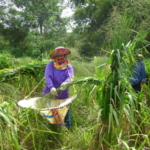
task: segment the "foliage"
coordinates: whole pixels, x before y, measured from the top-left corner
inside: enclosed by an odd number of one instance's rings
[[[12,58],[10,54],[6,53],[2,53],[4,54],[0,54],[0,69],[8,68],[12,62]]]
[[[4,36],[0,36],[0,50],[4,49],[2,50],[4,50],[7,45],[8,47],[9,43],[8,41],[5,41]]]
[[[50,29],[51,29],[61,23],[63,23],[59,16],[60,16],[60,12],[58,4],[58,1],[54,0],[52,1],[47,0],[42,2],[39,0],[40,1],[29,0],[25,2],[16,0],[13,0],[17,7],[23,9],[23,10],[22,14],[27,22],[31,23],[32,28],[33,26],[37,29],[38,27],[40,30],[41,35],[43,33],[43,29],[46,30],[49,28]]]
[[[75,89],[77,92],[77,97],[70,107],[72,122],[72,127],[70,130],[62,128],[56,125],[52,125],[43,118],[35,111],[31,109],[22,109],[15,104],[22,99],[32,91],[31,97],[41,96],[44,83],[42,82],[40,86],[36,87],[43,77],[43,71],[39,66],[48,62],[48,49],[53,47],[57,43],[62,42],[60,45],[68,44],[64,37],[59,41],[55,35],[56,41],[53,41],[48,33],[48,38],[41,36],[37,37],[39,44],[33,44],[36,40],[36,34],[30,34],[23,46],[29,48],[28,55],[31,53],[33,55],[34,47],[37,54],[42,45],[46,52],[42,57],[41,62],[37,63],[30,58],[15,58],[10,62],[9,67],[13,66],[12,69],[21,69],[22,74],[16,74],[16,78],[12,78],[6,83],[1,83],[0,93],[1,109],[0,117],[1,145],[1,149],[50,149],[70,149],[74,150],[79,149],[92,149],[97,150],[102,149],[106,150],[110,149],[117,150],[138,149],[139,150],[150,148],[150,129],[149,125],[150,121],[149,94],[149,80],[147,82],[142,89],[143,91],[139,94],[135,93],[128,81],[131,71],[132,66],[135,62],[134,53],[141,52],[146,56],[143,61],[146,63],[147,78],[149,79],[149,74],[150,67],[149,63],[148,54],[146,50],[149,46],[149,29],[148,25],[149,21],[148,13],[149,1],[147,0],[142,1],[138,0],[135,2],[127,0],[107,1],[91,1],[82,0],[78,1],[73,1],[80,7],[78,11],[84,9],[81,14],[82,18],[87,12],[88,16],[92,13],[94,8],[99,8],[94,11],[101,15],[104,13],[107,20],[103,19],[101,26],[93,28],[87,24],[98,20],[95,13],[92,19],[89,17],[89,22],[85,18],[83,23],[84,27],[80,31],[81,35],[72,35],[76,41],[70,41],[70,43],[77,45],[87,44],[87,53],[90,54],[90,58],[84,58],[79,54],[80,49],[69,47],[72,51],[72,55],[69,60],[74,67],[76,79],[69,83],[70,87],[70,94],[73,94]],[[95,57],[91,56],[97,52],[92,49],[88,50],[89,46],[93,47],[99,52],[100,49],[106,52],[112,51],[111,58],[107,56]],[[107,14],[105,7],[101,9],[100,8],[107,5],[99,5],[107,3],[115,5],[110,8],[110,15]],[[94,35],[101,35],[97,40],[103,39],[98,43],[95,42]],[[36,68],[38,72],[35,76],[29,75],[36,72],[33,68]],[[106,48],[101,48],[99,44],[104,44]],[[6,72],[6,76],[11,74],[11,72]],[[104,12],[98,13],[100,10],[105,10]],[[93,3],[98,4],[93,7]],[[40,42],[43,38],[45,42]],[[102,19],[103,16],[97,15]],[[89,14],[87,11],[89,9]]]
[[[36,75],[38,75],[42,70],[44,73],[44,69],[46,65],[45,63],[35,63],[31,64],[32,63],[28,64],[25,66],[23,66],[17,69],[6,69],[0,70],[0,81],[2,82],[6,82],[13,79],[14,77],[14,79],[18,77],[18,75],[23,75],[27,74],[25,75],[30,75],[34,77],[36,77]]]
[[[13,124],[11,123],[8,128],[2,128],[4,124],[1,124],[1,128],[4,130],[1,130],[1,140],[2,142],[1,147],[4,147],[6,140],[4,139],[8,139],[7,149],[13,149],[13,145],[17,144],[15,145],[22,149],[40,149],[44,147],[48,150],[50,146],[53,149],[89,149],[95,138],[96,131],[100,135],[101,135],[103,128],[99,128],[99,130],[96,129],[103,124],[99,122],[99,118],[101,115],[101,110],[98,101],[103,103],[106,101],[102,101],[102,88],[106,82],[109,74],[109,70],[105,67],[110,63],[108,57],[95,57],[93,61],[90,62],[90,64],[96,71],[88,72],[89,68],[88,67],[84,67],[86,74],[85,74],[79,70],[83,70],[83,66],[85,66],[86,61],[82,61],[83,65],[81,65],[81,59],[80,57],[73,48],[72,51],[77,57],[70,57],[71,63],[74,61],[77,66],[75,70],[77,75],[78,75],[72,83],[77,91],[78,94],[76,99],[70,107],[71,112],[72,124],[72,128],[68,130],[55,125],[50,124],[35,111],[30,109],[23,109],[19,108],[16,104],[17,102],[28,94],[33,90],[43,77],[42,74],[34,78],[29,75],[18,75],[18,76],[13,83],[13,79],[8,82],[19,90],[19,95],[18,93],[14,99],[10,91],[10,97],[5,96],[4,90],[0,93],[3,97],[3,99],[1,95],[1,103],[7,100],[11,106],[3,107],[1,108],[6,111],[4,119],[9,119],[9,122],[11,122],[10,115],[13,120]],[[131,147],[136,149],[137,145],[143,148],[149,147],[149,140],[147,136],[149,136],[149,120],[147,117],[149,114],[149,108],[146,103],[141,101],[142,107],[142,112],[139,112],[134,104],[134,100],[136,97],[133,91],[128,88],[128,92],[124,96],[126,103],[123,108],[123,113],[121,121],[116,116],[113,109],[110,106],[110,119],[112,124],[111,137],[111,142],[109,143],[109,147],[114,150],[131,148]],[[141,133],[146,137],[142,144],[138,145],[139,141],[135,138],[140,134],[134,129],[143,127],[143,123],[146,131]],[[33,97],[36,96],[40,96],[43,88],[44,83],[41,83],[39,87],[34,90],[34,92],[29,96]],[[134,122],[135,117],[134,114],[137,110],[143,122],[142,124],[139,125]],[[102,143],[102,141],[107,141],[106,136],[108,135],[104,134],[98,141],[98,145]],[[2,89],[6,89],[15,93],[9,86],[1,84],[1,87],[5,87]],[[75,92],[71,85],[71,94]],[[33,64],[27,65],[31,67],[37,66]],[[113,120],[113,114],[116,118],[116,120]],[[126,56],[124,59],[131,58]],[[127,141],[132,141],[135,139],[133,143]],[[117,121],[117,125],[118,126],[113,122]],[[128,55],[128,53],[124,53],[124,55]],[[22,62],[26,59],[22,58]],[[85,78],[81,78],[84,74]],[[89,73],[90,77],[86,77]],[[33,62],[35,61],[27,59],[30,61]],[[18,60],[19,65],[21,60]],[[124,73],[122,78],[125,78]],[[13,132],[10,132],[10,127]],[[128,49],[129,47],[132,45],[128,45]],[[136,134],[136,136],[133,140],[133,138]],[[87,63],[89,64],[89,60]],[[124,85],[125,83],[121,83]]]
[[[7,8],[7,10],[5,7],[5,10],[2,15],[1,14],[2,20],[1,25],[0,32],[5,38],[7,40],[10,42],[10,45],[15,46],[20,44],[25,38],[26,37],[29,30],[28,25],[24,22],[22,17],[21,16],[20,12],[13,8],[12,5]]]
[[[43,55],[47,55],[51,52],[50,51],[57,47],[61,45],[66,46],[67,44],[65,43],[67,43],[65,38],[64,37],[60,37],[61,31],[60,29],[60,31],[55,33],[53,31],[47,33],[38,35],[34,32],[30,32],[26,38],[25,37],[24,43],[22,47],[23,47],[24,50],[25,48],[24,54],[25,56],[29,56],[33,58],[36,58],[40,60],[42,59]],[[58,37],[60,38],[58,41]],[[64,35],[62,31],[63,36]],[[52,32],[54,33],[50,33]]]
[[[77,1],[72,0],[75,4],[77,7],[76,12],[75,10],[74,18],[76,22],[79,25],[75,28],[74,32],[79,32],[81,36],[80,40],[82,40],[83,41],[81,46],[80,47],[81,54],[88,56],[96,54],[99,54],[100,48],[103,44],[104,40],[103,39],[104,35],[101,31],[100,27],[106,20],[108,15],[111,11],[112,5],[110,0],[104,1],[96,1],[98,0],[90,1],[81,1],[75,2]]]
[[[112,11],[108,19],[108,23],[103,28],[106,32],[106,44],[108,44],[108,43],[112,45],[111,47],[114,48],[121,48],[121,44],[123,43],[127,43],[128,41],[132,40],[136,37],[137,33],[141,33],[141,37],[142,36],[142,32],[144,33],[148,33],[147,30],[144,29],[143,26],[142,22],[146,22],[148,16],[149,15],[145,14],[145,18],[142,21],[138,22],[139,18],[141,18],[139,14],[142,14],[137,12],[139,12],[138,7],[140,6],[139,10],[140,9],[144,8],[145,3],[146,4],[149,5],[147,0],[141,3],[140,5],[141,1],[136,2],[132,4],[128,1],[126,1],[126,2],[118,4],[118,5],[113,7]],[[146,40],[145,43],[144,40],[145,39],[146,39],[148,35],[144,34],[143,35],[143,41],[144,43],[137,43],[137,47],[135,48],[138,48],[147,44]]]
[[[68,19],[63,19],[60,17],[61,13],[61,6],[57,5],[59,1],[50,1],[48,0],[43,2],[39,1],[30,0],[25,3],[22,1],[12,0],[10,5],[6,5],[5,3],[1,3],[2,11],[0,14],[1,21],[0,26],[0,35],[5,38],[2,38],[3,42],[1,43],[8,43],[5,47],[8,45],[10,46],[9,51],[14,55],[17,57],[26,56],[30,56],[34,58],[41,58],[42,53],[46,51],[47,53],[48,49],[53,48],[59,45],[64,44],[64,38],[62,38],[66,32],[66,27],[65,27],[67,20]],[[39,31],[40,33],[45,35],[39,35]]]
[[[1,144],[0,148],[3,149],[15,149],[19,150],[20,148],[20,147],[17,134],[17,120],[12,116],[11,111],[13,107],[13,103],[11,103],[3,102],[0,107],[1,107],[0,116],[0,120],[1,118],[0,122],[1,122],[0,126],[1,130],[1,135],[3,135],[3,137],[1,137],[1,142],[4,144]],[[5,144],[5,148],[4,146]]]
[[[135,2],[128,0],[117,0],[119,1],[110,0],[102,1],[92,0],[77,1],[71,0],[75,5],[76,6],[76,10],[74,16],[74,18],[77,24],[77,26],[73,31],[74,33],[78,32],[80,35],[80,41],[82,41],[82,44],[80,46],[80,50],[81,54],[88,56],[101,54],[100,53],[105,49],[110,51],[110,49],[121,48],[122,43],[126,43],[134,38],[138,32],[143,32],[143,34],[148,33],[144,38],[149,41],[149,33],[147,32],[149,29],[149,8],[148,10],[149,5],[150,5],[148,0],[144,0],[144,1],[139,0]],[[141,47],[141,45],[147,45],[147,44],[146,40],[144,43],[139,43],[139,47]]]

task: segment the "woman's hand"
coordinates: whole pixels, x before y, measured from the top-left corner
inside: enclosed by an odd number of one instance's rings
[[[56,88],[52,87],[54,88],[51,88],[50,92],[53,96],[57,96]]]

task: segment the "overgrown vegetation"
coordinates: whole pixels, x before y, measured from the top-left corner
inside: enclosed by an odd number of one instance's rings
[[[21,150],[32,149],[37,150],[62,149],[81,150],[85,149],[98,150],[106,150],[110,149],[117,150],[141,150],[150,148],[150,121],[149,117],[150,113],[149,102],[150,85],[149,81],[150,74],[149,49],[150,41],[149,10],[150,0],[139,0],[135,1],[127,0],[104,0],[79,0],[81,1],[69,0],[76,9],[74,17],[76,24],[72,33],[67,33],[65,27],[67,23],[68,19],[62,19],[60,16],[62,7],[56,4],[60,1],[38,1],[28,0],[26,3],[15,0],[11,1],[19,8],[25,8],[21,11],[17,10],[11,6],[6,7],[3,0],[0,3],[0,15],[1,19],[0,26],[0,82],[0,124],[1,140],[0,149],[5,150]],[[34,97],[41,96],[42,91],[44,84],[43,78],[45,65],[50,61],[48,56],[50,50],[60,45],[65,46],[71,49],[73,55],[69,55],[69,59],[74,68],[75,74],[75,79],[69,84],[71,89],[70,95],[74,94],[74,86],[77,93],[77,97],[70,106],[71,111],[72,125],[70,130],[51,124],[41,116],[36,111],[29,108],[25,109],[20,108],[17,104],[18,101],[25,98],[25,96]],[[135,63],[135,53],[140,53],[144,55],[144,62],[146,67],[147,81],[140,94],[136,94],[129,83],[128,79],[131,73],[133,64]],[[38,85],[38,86],[31,94],[30,92]]]

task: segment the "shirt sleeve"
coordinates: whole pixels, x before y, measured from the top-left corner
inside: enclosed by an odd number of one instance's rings
[[[45,77],[46,81],[46,85],[50,90],[53,86],[54,88],[53,81],[53,63],[51,62],[49,63],[48,63],[45,69]]]
[[[69,65],[69,67],[67,67],[68,77],[64,82],[69,82],[73,80],[74,76],[74,70],[72,66],[73,65]]]

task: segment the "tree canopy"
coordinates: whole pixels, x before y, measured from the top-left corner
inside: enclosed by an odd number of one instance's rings
[[[67,18],[61,18],[62,8],[58,5],[60,1],[58,0],[46,0],[42,1],[38,0],[29,0],[25,1],[15,0],[11,0],[9,4],[8,4],[3,1],[0,4],[1,9],[0,14],[1,21],[0,24],[0,35],[4,37],[9,42],[11,46],[15,47],[15,52],[17,47],[20,52],[20,49],[25,52],[26,48],[28,47],[26,42],[27,35],[28,37],[31,32],[35,34],[36,34],[37,37],[43,34],[44,41],[52,39],[53,39],[54,42],[59,37],[65,33],[66,33],[66,28]],[[55,45],[51,46],[52,47]]]
[[[111,49],[115,48],[114,45],[117,49],[121,47],[122,43],[126,43],[130,40],[132,40],[135,35],[140,31],[141,32],[147,31],[148,30],[144,27],[149,27],[149,10],[150,2],[147,0],[142,1],[140,0],[135,1],[127,0],[77,0],[79,1],[74,0],[70,0],[74,5],[76,9],[74,16],[75,22],[76,20],[77,25],[74,31],[74,32],[78,32],[81,36],[82,42],[82,44],[80,48],[81,53],[89,56],[99,54],[104,50],[102,49]],[[145,39],[149,39],[149,35],[147,35]]]
[[[148,33],[150,21],[149,17],[150,9],[149,11],[150,1],[146,0],[143,1],[139,0],[135,1],[127,0],[69,0],[68,3],[75,11],[73,17],[69,18],[61,18],[61,14],[64,6],[60,4],[65,0],[42,0],[44,1],[36,0],[10,0],[11,3],[7,4],[4,0],[1,0],[0,5],[0,16],[1,20],[0,25],[0,36],[3,42],[1,42],[1,48],[7,45],[11,46],[11,50],[15,51],[15,54],[22,54],[24,53],[29,54],[29,51],[32,51],[37,56],[41,53],[45,52],[49,49],[59,45],[68,46],[74,46],[78,48],[80,53],[85,56],[93,56],[102,54],[106,52],[115,48],[121,48],[122,43],[127,43],[131,40],[140,32],[143,36],[144,42],[140,42],[136,45],[138,49],[143,46],[146,46],[148,50],[150,49],[147,45],[147,41],[149,41],[150,37]],[[67,33],[66,26],[69,22],[69,19],[75,22],[72,33]],[[36,38],[38,42],[34,43]]]

